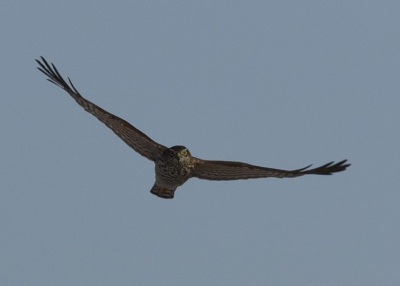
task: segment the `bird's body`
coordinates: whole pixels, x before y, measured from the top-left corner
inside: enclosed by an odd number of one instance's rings
[[[173,146],[163,152],[155,162],[155,183],[151,191],[153,194],[157,195],[161,190],[161,195],[165,195],[166,192],[174,192],[176,188],[182,185],[190,178],[195,166],[192,158],[187,148],[183,146]]]
[[[42,57],[42,62],[36,60],[40,66],[38,69],[49,77],[49,81],[60,87],[69,93],[74,100],[88,112],[95,116],[138,153],[155,163],[155,182],[150,192],[159,197],[173,199],[176,188],[182,185],[189,179],[193,177],[209,180],[231,180],[274,177],[280,178],[291,177],[296,177],[308,174],[325,175],[331,175],[332,173],[344,171],[351,164],[346,164],[347,160],[344,160],[337,163],[331,162],[319,167],[312,169],[308,168],[312,165],[296,170],[283,170],[251,165],[246,163],[229,161],[225,161],[203,160],[192,156],[187,147],[178,145],[168,148],[154,141],[145,134],[124,120],[108,112],[91,102],[82,97],[69,79],[70,85],[64,80],[57,70],[54,65],[49,65],[46,60]]]

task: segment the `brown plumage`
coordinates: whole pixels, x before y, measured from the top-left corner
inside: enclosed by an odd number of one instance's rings
[[[252,165],[246,163],[229,161],[223,161],[203,160],[192,156],[187,148],[183,146],[175,146],[168,148],[154,141],[149,137],[126,121],[110,113],[84,98],[76,89],[68,77],[69,84],[64,80],[54,65],[49,63],[41,56],[42,61],[36,60],[39,65],[38,69],[49,77],[48,80],[68,92],[73,99],[88,112],[95,116],[133,149],[141,155],[155,163],[155,168],[156,180],[150,193],[162,198],[173,198],[176,188],[182,185],[192,177],[209,180],[231,180],[261,178],[273,177],[282,178],[290,178],[297,177],[309,174],[322,175],[330,175],[333,173],[344,171],[349,165],[345,159],[337,163],[331,162],[313,169],[308,168],[312,165],[296,170],[283,170]]]

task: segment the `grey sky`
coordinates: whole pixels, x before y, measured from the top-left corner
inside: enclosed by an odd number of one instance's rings
[[[0,65],[0,119],[2,138],[0,196],[0,285],[400,285],[400,188],[398,171],[400,167],[400,3],[395,1],[245,1],[53,1],[4,1],[0,4],[1,48]],[[70,78],[85,97],[126,120],[165,146],[186,145],[194,156],[206,159],[237,160],[276,168],[295,169],[312,163],[318,165],[334,160],[348,159],[353,165],[345,172],[329,176],[307,176],[295,179],[267,179],[227,182],[213,182],[193,179],[177,190],[173,201],[162,200],[148,193],[154,182],[153,163],[138,155],[96,119],[84,111],[62,90],[47,82],[33,60],[41,55],[55,64],[63,76]]]

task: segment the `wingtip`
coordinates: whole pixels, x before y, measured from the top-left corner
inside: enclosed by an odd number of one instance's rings
[[[341,172],[351,165],[352,164],[345,164],[347,161],[347,159],[340,161],[336,163],[332,161],[321,166],[313,169],[301,169],[297,171],[303,174],[307,174],[326,175],[331,175],[334,173]]]

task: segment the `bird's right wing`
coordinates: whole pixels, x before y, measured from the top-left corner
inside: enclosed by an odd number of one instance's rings
[[[301,169],[291,170],[284,170],[258,166],[252,165],[246,163],[229,161],[222,161],[202,160],[194,157],[195,162],[194,170],[192,176],[202,179],[211,180],[232,180],[247,179],[271,177],[284,178],[290,178],[302,176],[307,174],[326,175],[330,175],[333,173],[344,171],[351,164],[346,164],[347,160],[343,160],[337,163],[331,162],[313,169],[309,169],[310,165]]]
[[[60,87],[70,94],[75,101],[88,112],[96,117],[108,127],[126,143],[137,152],[150,160],[155,161],[161,152],[166,149],[166,147],[154,141],[145,134],[126,121],[110,113],[84,98],[80,94],[74,86],[69,78],[68,79],[71,86],[64,80],[53,64],[49,65],[45,59],[41,56],[42,62],[36,60],[39,65],[38,69],[49,77],[49,81]]]

